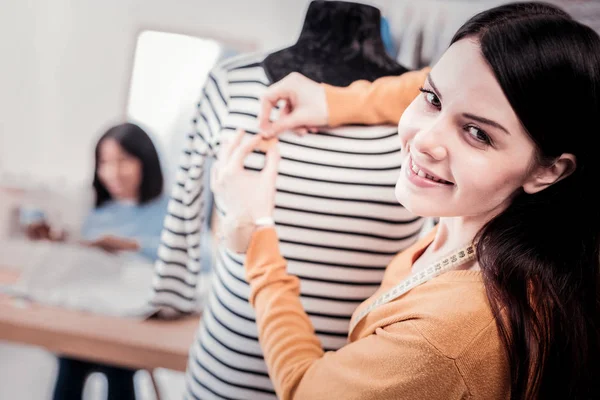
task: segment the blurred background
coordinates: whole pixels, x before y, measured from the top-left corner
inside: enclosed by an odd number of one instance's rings
[[[294,44],[302,27],[309,0],[106,0],[101,2],[88,0],[1,0],[0,8],[0,189],[0,238],[12,238],[16,225],[11,194],[37,193],[38,205],[52,208],[53,200],[68,204],[58,218],[66,225],[77,226],[88,208],[90,179],[94,170],[93,150],[99,135],[120,121],[129,120],[142,126],[152,138],[162,160],[166,188],[172,180],[178,156],[208,73],[215,63],[238,54],[273,51]],[[505,1],[481,0],[382,0],[362,2],[379,8],[389,27],[389,53],[407,68],[414,69],[433,63],[441,55],[456,28],[477,11]],[[0,399],[50,399],[56,373],[56,361],[53,354],[41,348],[0,341]],[[158,368],[155,375],[162,399],[179,399],[183,390],[182,372]],[[574,16],[598,30],[600,25],[599,1],[554,1],[565,6]],[[136,373],[136,394],[141,399],[156,399],[155,389],[147,371]],[[86,386],[85,399],[105,399],[105,383],[98,374]],[[9,255],[10,249],[0,256],[0,267],[19,263],[19,254]]]

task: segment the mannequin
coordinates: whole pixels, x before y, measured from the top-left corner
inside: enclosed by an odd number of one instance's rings
[[[421,232],[423,220],[408,213],[395,199],[394,187],[401,168],[396,126],[353,126],[331,129],[300,137],[290,132],[282,134],[278,142],[281,154],[274,215],[282,253],[288,262],[288,270],[302,281],[301,299],[325,350],[336,350],[346,343],[349,320],[354,309],[378,288],[386,266],[395,255],[415,242]],[[214,157],[222,141],[242,129],[250,135],[258,134],[259,100],[268,86],[294,70],[328,83],[345,84],[357,79],[374,79],[387,74],[401,73],[405,70],[387,56],[379,35],[379,14],[376,9],[356,3],[314,1],[310,5],[300,38],[295,45],[272,54],[246,54],[223,62],[214,67],[205,85],[194,122],[194,131],[189,134],[173,188],[157,263],[153,303],[163,313],[187,313],[196,311],[201,231],[208,216],[204,214],[203,197],[210,189],[205,183],[207,161]],[[187,375],[188,398],[276,399],[257,337],[254,312],[248,301],[249,287],[245,279],[244,258],[220,241],[216,247],[212,278],[197,337],[190,351]],[[245,160],[245,169],[259,171],[264,164],[264,152],[257,150]],[[219,196],[214,197],[219,223],[226,220],[227,211],[221,207]],[[313,44],[315,35],[319,37],[318,45]]]
[[[300,36],[294,45],[268,55],[262,63],[271,82],[276,82],[294,71],[298,72],[317,82],[330,84],[336,86],[346,86],[357,80],[364,79],[372,81],[382,76],[399,75],[408,70],[387,55],[381,35],[381,13],[377,8],[367,5],[343,1],[325,1],[319,0],[310,3]]]

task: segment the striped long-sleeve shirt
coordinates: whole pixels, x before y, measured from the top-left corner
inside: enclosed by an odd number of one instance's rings
[[[281,159],[276,189],[274,217],[282,254],[288,262],[288,271],[301,279],[301,301],[325,350],[335,350],[346,344],[349,320],[355,308],[378,288],[386,266],[394,255],[416,241],[423,226],[423,220],[410,214],[395,199],[394,188],[400,169],[400,145],[395,126],[383,125],[374,127],[350,126],[327,130],[303,137],[284,132],[279,141]],[[213,69],[205,86],[194,123],[195,129],[188,137],[166,217],[156,270],[154,305],[181,313],[195,310],[195,297],[200,261],[200,238],[204,220],[203,195],[210,189],[204,185],[205,162],[215,154],[222,139],[235,133],[240,127],[253,136],[258,130],[259,99],[270,83],[261,64],[264,55],[246,55],[222,63]],[[276,399],[258,340],[254,311],[248,302],[250,289],[244,275],[244,257],[218,245],[212,281],[196,340],[191,348],[187,376],[188,396],[192,398],[259,399]],[[265,155],[255,151],[244,162],[248,170],[261,170]],[[226,213],[216,196],[215,203],[219,215]]]

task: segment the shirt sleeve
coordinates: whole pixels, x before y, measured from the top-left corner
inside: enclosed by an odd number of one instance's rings
[[[157,261],[157,251],[160,244],[160,238],[156,237],[142,237],[138,239],[140,246],[139,254],[149,260],[153,261]]]
[[[46,217],[44,212],[40,209],[36,208],[25,207],[21,207],[19,210],[19,224],[23,227],[36,223],[44,221]]]
[[[227,97],[224,90],[224,71],[217,66],[209,74],[201,96],[193,122],[194,129],[186,138],[175,180],[173,185],[158,249],[158,258],[155,264],[154,294],[151,303],[160,310],[170,315],[197,312],[197,292],[199,273],[201,269],[201,240],[206,218],[205,198],[209,189],[204,183],[205,166],[209,157],[214,156],[214,150],[222,127],[222,123],[227,113]]]
[[[364,80],[357,81],[346,87],[336,87],[324,84],[329,114],[329,126],[337,126],[347,124],[365,124],[369,125],[380,124],[397,124],[403,112],[419,93],[419,89],[423,84],[431,68],[427,67],[417,71],[410,71],[398,76],[383,77],[371,82]]]
[[[140,246],[139,254],[145,258],[153,262],[157,262],[157,255],[159,246],[160,246],[164,220],[167,209],[168,200],[161,196],[152,203],[148,205],[143,216],[143,220],[141,228],[141,234],[137,235],[135,239],[139,242]]]
[[[444,356],[433,347],[410,321],[395,323],[368,336],[347,345],[335,352],[324,352],[311,323],[300,302],[298,278],[287,274],[285,261],[279,253],[277,234],[273,228],[256,231],[246,257],[246,274],[251,286],[250,300],[255,309],[260,342],[271,379],[279,398],[283,400],[358,399],[392,398],[397,399],[458,398],[468,397],[468,391],[452,359]]]

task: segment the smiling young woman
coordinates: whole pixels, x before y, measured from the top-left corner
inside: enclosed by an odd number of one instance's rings
[[[599,296],[600,274],[600,199],[593,184],[600,174],[596,153],[600,143],[600,37],[555,6],[536,2],[502,5],[474,16],[457,31],[447,52],[427,74],[420,93],[402,114],[398,127],[402,150],[402,170],[395,189],[397,199],[414,214],[439,218],[438,226],[418,243],[397,256],[388,267],[380,289],[357,309],[352,319],[348,345],[338,351],[324,353],[299,300],[299,280],[286,272],[286,263],[279,253],[276,228],[256,227],[246,258],[246,274],[252,289],[250,298],[255,308],[260,341],[275,389],[282,399],[477,398],[556,398],[585,399],[600,398]],[[216,187],[222,194],[252,191],[248,208],[253,218],[271,217],[273,200],[278,158],[276,146],[269,149],[265,170],[259,174],[243,170],[243,157],[258,145],[258,138],[244,142],[242,133],[237,140],[224,146],[215,175]],[[277,96],[291,104],[285,119],[302,110],[302,131],[323,123],[342,103],[331,102],[333,90],[296,76],[277,84],[278,93],[269,93],[269,104]],[[383,96],[372,96],[371,111],[388,106]],[[363,91],[372,93],[383,85],[361,85]],[[355,87],[348,98],[359,95]]]

